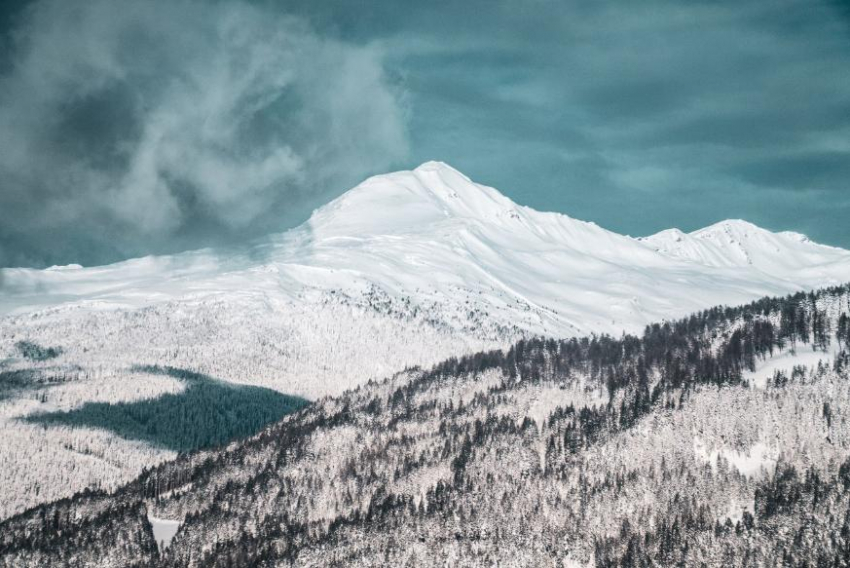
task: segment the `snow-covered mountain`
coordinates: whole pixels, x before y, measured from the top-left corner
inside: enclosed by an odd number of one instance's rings
[[[557,213],[543,213],[516,204],[494,189],[479,185],[445,164],[430,161],[414,170],[373,177],[315,212],[306,224],[239,253],[218,253],[208,250],[132,260],[100,268],[56,267],[47,270],[7,269],[0,271],[4,294],[0,298],[0,312],[17,314],[54,306],[141,307],[168,301],[235,300],[261,296],[270,300],[301,300],[331,291],[363,293],[374,288],[415,305],[423,305],[453,314],[476,309],[487,312],[487,322],[519,328],[522,332],[562,336],[591,332],[637,331],[648,322],[675,317],[712,305],[738,303],[757,297],[850,281],[850,251],[817,244],[794,232],[773,233],[742,221],[726,221],[689,234],[673,229],[637,240]]]
[[[753,268],[770,275],[798,281],[815,282],[819,279],[828,281],[837,273],[843,273],[841,267],[846,261],[847,250],[814,243],[804,235],[789,231],[774,233],[742,220],[726,220],[689,234],[673,229],[666,230],[640,240],[664,254],[712,267]]]
[[[168,374],[143,371],[165,365],[178,376],[193,372],[234,384],[250,384],[313,400],[416,366],[426,367],[450,357],[503,347],[527,336],[569,337],[593,333],[640,332],[646,324],[680,317],[701,309],[850,281],[850,253],[786,233],[775,234],[741,222],[726,222],[688,235],[670,231],[638,240],[560,214],[539,212],[517,205],[494,189],[478,185],[445,164],[431,162],[416,169],[371,178],[315,212],[304,225],[237,251],[201,251],[137,259],[101,267],[55,267],[47,270],[3,269],[0,276],[0,374],[22,393],[0,398],[0,517],[92,485],[111,487],[136,475],[142,467],[173,457],[175,451],[91,427],[46,427],[26,420],[38,412],[68,413],[87,403],[130,403],[186,393],[186,383]],[[26,356],[24,352],[52,354],[49,358]]]
[[[259,384],[313,399],[413,365],[427,365],[452,355],[501,346],[530,335],[564,337],[595,333],[640,332],[647,323],[677,318],[710,306],[740,304],[765,295],[778,295],[850,281],[850,251],[817,244],[796,233],[773,233],[741,221],[726,221],[687,235],[674,229],[641,239],[620,235],[590,223],[517,205],[493,188],[479,185],[443,163],[429,162],[414,170],[373,177],[318,210],[303,225],[242,250],[226,252],[207,250],[138,259],[94,268],[6,269],[0,272],[0,347],[0,359],[14,356],[14,342],[22,338],[62,349],[65,358],[84,368],[168,363],[237,382]]]

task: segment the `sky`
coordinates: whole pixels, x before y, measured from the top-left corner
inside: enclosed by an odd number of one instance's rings
[[[850,0],[687,1],[580,0],[288,0],[5,0],[0,8],[0,266],[96,265],[141,255],[237,245],[302,223],[312,211],[369,176],[440,160],[534,209],[557,211],[638,237],[675,226],[688,232],[727,218],[742,218],[772,230],[798,230],[821,242],[850,248]]]

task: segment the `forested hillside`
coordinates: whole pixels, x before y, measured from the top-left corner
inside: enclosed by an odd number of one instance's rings
[[[114,492],[94,490],[26,511],[0,524],[0,566],[675,566],[850,566],[850,290],[845,286],[732,308],[718,307],[680,320],[649,325],[642,336],[594,336],[569,340],[538,339],[518,342],[511,349],[452,359],[426,370],[414,369],[317,402],[253,436],[223,448],[190,453],[148,471]],[[150,519],[171,519],[182,523],[172,542],[157,542]]]

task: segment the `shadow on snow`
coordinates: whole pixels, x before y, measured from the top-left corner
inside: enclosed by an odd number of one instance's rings
[[[310,402],[300,397],[286,395],[267,388],[231,384],[200,373],[166,366],[138,366],[135,371],[172,377],[186,383],[186,390],[177,394],[168,393],[152,399],[114,403],[90,402],[75,410],[44,413],[28,416],[24,420],[37,424],[93,427],[107,429],[126,439],[143,441],[179,452],[183,452],[220,445],[233,439],[245,437],[255,433],[264,426],[306,406]]]

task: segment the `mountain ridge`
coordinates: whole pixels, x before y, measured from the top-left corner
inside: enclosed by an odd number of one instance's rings
[[[765,272],[775,275],[799,266],[816,266],[844,260],[849,252],[838,247],[816,243],[801,233],[790,231],[773,232],[744,220],[731,218],[688,233],[675,229],[664,230],[639,240],[666,254],[715,267],[725,266],[732,267],[753,266]]]
[[[246,251],[225,253],[204,249],[171,255],[142,257],[100,267],[58,266],[43,269],[9,268],[0,270],[5,295],[0,302],[0,313],[19,313],[70,302],[99,300],[132,306],[201,293],[212,286],[195,285],[201,281],[213,281],[225,274],[269,272],[299,265],[321,268],[337,268],[323,263],[324,257],[310,258],[310,252],[326,253],[329,244],[339,250],[347,248],[343,241],[369,242],[373,252],[390,237],[400,239],[415,237],[420,244],[455,240],[468,247],[470,240],[488,241],[483,247],[491,258],[518,245],[525,248],[524,253],[574,250],[588,262],[641,267],[659,267],[686,271],[694,265],[723,269],[753,266],[775,279],[795,281],[800,289],[850,280],[850,251],[815,243],[797,232],[774,233],[742,220],[723,221],[687,234],[672,228],[647,237],[634,238],[609,231],[596,224],[554,212],[541,212],[517,204],[493,188],[479,184],[443,162],[429,161],[412,170],[373,176],[316,211],[303,225],[271,237],[269,242]],[[790,261],[778,262],[775,257],[792,249],[796,254]],[[781,289],[766,289],[760,293],[780,293],[792,290],[787,286]],[[813,277],[793,272],[821,268]],[[154,286],[152,280],[167,281],[171,288]],[[133,289],[122,299],[121,287]],[[360,271],[367,275],[371,263],[367,263]],[[145,288],[156,290],[144,299]],[[470,245],[481,250],[481,241]]]

